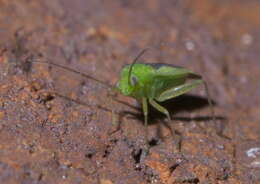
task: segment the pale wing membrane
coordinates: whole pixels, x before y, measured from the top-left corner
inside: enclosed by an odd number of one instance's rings
[[[155,99],[160,102],[179,96],[188,92],[194,88],[195,88],[204,82],[202,81],[204,80],[195,80],[191,82],[190,82],[177,86],[165,91],[164,92],[160,94],[160,96]]]
[[[162,93],[174,87],[176,87],[185,83],[187,75],[187,72],[186,74],[184,73],[185,74],[173,75],[157,75],[153,77],[153,79],[150,91],[151,91],[151,96],[149,97],[155,98],[159,97]]]

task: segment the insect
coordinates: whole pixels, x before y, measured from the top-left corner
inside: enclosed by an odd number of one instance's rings
[[[200,75],[195,73],[188,69],[174,66],[166,64],[162,64],[158,63],[150,64],[137,63],[138,59],[149,49],[147,48],[142,51],[133,61],[132,64],[125,65],[122,69],[120,76],[120,78],[115,87],[112,87],[113,90],[122,94],[122,95],[129,96],[135,99],[141,103],[144,117],[144,118],[146,149],[147,151],[149,149],[148,138],[148,115],[149,113],[148,108],[148,104],[149,104],[160,112],[166,115],[166,116],[170,122],[171,118],[168,110],[159,104],[158,102],[162,102],[168,100],[186,93],[202,84],[204,84],[207,95],[208,102],[211,109],[212,117],[214,121],[214,114],[212,102],[209,93],[207,85]],[[45,63],[52,65],[77,73],[87,78],[89,78],[104,85],[111,87],[104,82],[86,74],[79,72],[67,67],[53,63]],[[38,61],[34,61],[35,63],[40,62]]]

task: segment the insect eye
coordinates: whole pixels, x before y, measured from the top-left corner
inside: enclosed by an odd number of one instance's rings
[[[131,85],[133,86],[137,84],[138,82],[138,78],[136,76],[132,75],[131,78]]]

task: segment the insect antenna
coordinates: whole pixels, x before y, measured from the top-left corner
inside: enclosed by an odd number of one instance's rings
[[[150,49],[149,47],[144,49],[135,57],[135,58],[130,66],[128,76],[128,85],[131,85],[132,86],[131,82],[131,78],[132,70],[134,65],[137,61],[144,53]]]
[[[91,76],[84,73],[68,67],[58,64],[49,62],[39,61],[29,61],[27,62],[35,63],[39,63],[53,66],[61,68],[65,70],[67,70],[71,72],[75,73],[82,76],[83,77],[90,79],[94,81],[112,89],[113,87],[113,86],[102,81],[97,79],[96,78]]]
[[[110,99],[112,99],[133,109],[138,110],[133,106],[132,106],[129,104],[116,99],[116,98],[113,97],[115,93],[117,95],[121,95],[116,89],[115,91],[115,87],[100,80],[96,79],[96,78],[91,76],[84,73],[71,68],[67,67],[66,66],[54,63],[42,61],[36,60],[38,61],[33,60],[29,60],[28,63],[35,63],[44,64],[57,67],[77,74],[88,79],[94,80],[94,81],[103,85],[104,88],[104,86],[109,88],[109,92],[108,94]],[[55,93],[56,95],[66,99],[68,100],[69,98],[57,93]],[[96,106],[99,108],[107,111],[107,109],[100,107],[102,106]],[[82,103],[78,103],[78,101],[71,99],[69,99],[79,104],[81,104]],[[85,105],[87,104],[82,104]],[[91,105],[86,105],[89,106]]]
[[[134,65],[137,61],[144,53],[150,49],[157,49],[163,46],[164,45],[166,44],[162,42],[160,42],[160,44],[155,46],[149,47],[146,48],[141,51],[135,58],[130,66],[129,72],[128,75],[128,85],[131,85],[131,80],[132,70]]]

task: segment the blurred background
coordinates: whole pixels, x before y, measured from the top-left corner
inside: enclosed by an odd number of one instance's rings
[[[118,0],[114,1],[92,0],[56,0],[40,1],[26,0],[14,1],[0,0],[0,157],[0,183],[99,183],[104,184],[155,183],[257,183],[260,179],[260,97],[259,79],[260,75],[260,2],[256,0],[196,0]],[[144,135],[142,113],[135,101],[124,97],[119,97],[119,101],[123,101],[129,105],[109,101],[107,89],[101,85],[74,73],[68,71],[42,64],[31,64],[27,61],[42,61],[60,64],[88,74],[112,85],[116,83],[121,69],[124,65],[129,63],[146,47],[156,47],[147,53],[139,60],[149,63],[166,63],[186,67],[203,76],[209,85],[209,89],[213,100],[217,123],[212,124],[204,88],[199,88],[184,96],[173,100],[165,104],[173,116],[173,121],[164,126],[164,117],[159,113],[152,111],[150,119],[149,134],[151,150],[149,155],[143,155]],[[181,153],[177,151],[170,129],[175,129],[183,136]],[[111,119],[111,109],[115,109],[119,116],[120,130],[110,133],[115,127]]]

